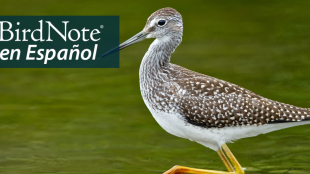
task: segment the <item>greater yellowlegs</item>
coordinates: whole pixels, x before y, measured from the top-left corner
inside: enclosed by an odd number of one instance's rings
[[[218,152],[219,155],[229,172],[190,168],[181,166],[176,166],[165,172],[166,174],[183,173],[228,174],[244,174],[243,169],[229,149],[225,144],[241,138],[250,137],[281,129],[310,123],[310,110],[290,105],[267,99],[237,85],[183,68],[183,67],[170,63],[170,56],[181,42],[183,33],[183,24],[182,17],[179,12],[172,8],[163,8],[153,13],[148,19],[143,31],[134,36],[123,43],[118,47],[104,54],[103,56],[124,48],[147,38],[156,38],[144,56],[141,64],[139,73],[141,94],[146,105],[155,119],[162,128],[173,135],[191,140],[199,143]]]

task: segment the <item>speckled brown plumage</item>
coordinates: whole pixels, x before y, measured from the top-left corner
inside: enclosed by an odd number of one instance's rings
[[[270,100],[256,94],[248,90],[231,83],[208,76],[194,72],[174,64],[169,64],[169,66],[165,67],[160,74],[161,78],[154,80],[159,83],[154,83],[153,92],[149,94],[149,97],[159,99],[154,101],[153,107],[157,110],[161,110],[166,112],[173,110],[180,113],[189,123],[205,127],[226,127],[248,125],[261,125],[270,123],[290,122],[308,120],[310,117],[310,110]]]
[[[194,72],[185,69],[177,66],[175,67],[181,68],[183,73],[186,72],[192,75],[192,78],[178,78],[175,83],[180,84],[183,90],[187,90],[186,95],[180,96],[181,101],[179,106],[183,115],[187,118],[190,123],[197,124],[208,127],[223,127],[230,126],[253,125],[260,125],[270,123],[287,122],[308,120],[310,117],[310,110],[270,100],[260,96],[248,90],[228,82]]]

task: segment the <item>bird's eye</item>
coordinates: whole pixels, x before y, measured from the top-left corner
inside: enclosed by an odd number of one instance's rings
[[[158,25],[162,26],[165,25],[166,21],[164,20],[159,20],[158,23]]]

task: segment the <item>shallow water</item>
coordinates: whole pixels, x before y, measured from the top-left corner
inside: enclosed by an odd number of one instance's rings
[[[139,89],[138,70],[141,59],[151,41],[146,41],[121,51],[121,68],[117,69],[0,69],[0,173],[8,174],[37,173],[162,173],[176,164],[193,167],[218,170],[226,169],[215,152],[191,141],[174,137],[160,128],[144,105]],[[152,3],[138,2],[92,1],[16,1],[1,1],[2,6],[1,15],[120,15],[121,23],[120,37],[122,42],[142,29],[148,16],[154,11],[162,7],[169,6],[176,8],[184,17],[184,37],[181,45],[172,56],[172,62],[196,71],[238,84],[268,98],[303,107],[310,107],[310,47],[309,1],[234,1],[212,2],[205,1],[180,3],[176,1],[167,2],[162,0]],[[306,125],[239,140],[229,146],[247,173],[259,174],[274,173],[304,174],[310,172],[310,126]]]

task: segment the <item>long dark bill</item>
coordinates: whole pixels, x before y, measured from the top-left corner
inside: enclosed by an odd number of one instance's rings
[[[108,55],[123,49],[138,42],[145,40],[147,35],[149,34],[147,33],[146,33],[142,31],[140,32],[124,42],[118,46],[108,51],[101,56],[102,57],[104,57]]]

